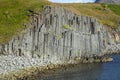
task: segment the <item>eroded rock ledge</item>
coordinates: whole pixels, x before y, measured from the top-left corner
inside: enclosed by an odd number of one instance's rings
[[[10,41],[6,44],[1,45],[0,48],[0,53],[3,58],[1,57],[0,58],[4,60],[5,60],[4,57],[8,58],[11,58],[12,61],[15,58],[16,63],[11,66],[9,65],[1,65],[4,64],[9,64],[5,61],[5,63],[0,63],[1,67],[0,68],[1,72],[5,72],[23,68],[29,66],[42,65],[47,64],[55,64],[59,63],[63,64],[65,62],[70,62],[70,60],[74,60],[78,58],[81,60],[85,58],[87,59],[88,58],[101,57],[107,53],[115,53],[120,51],[120,45],[115,42],[112,38],[109,32],[106,31],[102,24],[98,23],[97,20],[91,17],[85,16],[80,16],[62,8],[56,7],[45,6],[43,11],[42,13],[34,14],[31,17],[31,23],[28,25],[26,25],[26,29],[20,35],[15,37]],[[35,65],[33,63],[32,65],[28,62],[35,63]],[[17,63],[20,63],[20,65],[17,65]],[[20,66],[16,68],[15,66],[16,66]],[[20,60],[24,60],[23,62]]]

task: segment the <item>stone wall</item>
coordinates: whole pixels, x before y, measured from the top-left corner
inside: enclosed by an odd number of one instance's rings
[[[56,7],[45,6],[43,12],[38,14],[33,14],[33,16],[31,18],[31,23],[28,25],[26,25],[26,29],[19,35],[15,37],[10,41],[7,44],[3,45],[0,46],[0,54],[3,55],[8,55],[21,56],[35,58],[40,58],[41,62],[45,62],[54,63],[57,61],[61,61],[73,59],[77,58],[90,57],[98,56],[102,56],[106,53],[110,51],[111,52],[115,52],[119,51],[119,46],[116,45],[109,32],[107,32],[101,24],[97,22],[97,20],[91,17],[85,16],[80,16],[73,13],[69,11],[62,8]]]

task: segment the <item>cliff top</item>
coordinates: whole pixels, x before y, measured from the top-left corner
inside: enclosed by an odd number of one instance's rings
[[[25,28],[24,24],[30,21],[29,20],[29,19],[32,12],[38,12],[42,11],[43,6],[46,5],[62,7],[71,11],[75,13],[75,14],[82,15],[90,16],[95,18],[100,22],[105,25],[107,25],[114,28],[117,27],[117,24],[120,20],[120,5],[106,4],[102,4],[86,3],[83,4],[81,3],[62,4],[48,2],[47,0],[16,0],[8,1],[10,0],[0,0],[0,44],[1,44],[8,41],[9,40],[14,36],[12,35],[18,34]]]

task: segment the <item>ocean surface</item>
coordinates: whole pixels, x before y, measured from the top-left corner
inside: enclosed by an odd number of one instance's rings
[[[52,74],[54,73],[50,74],[50,76],[47,76],[43,78],[39,78],[39,80],[120,80],[120,55],[115,55],[113,56],[112,56],[114,60],[112,62],[100,63],[85,64],[81,64],[71,68],[69,68],[63,71],[56,73]]]

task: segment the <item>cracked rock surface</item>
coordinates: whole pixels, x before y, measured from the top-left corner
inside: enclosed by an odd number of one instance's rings
[[[43,12],[38,14],[34,14],[34,16],[31,16],[31,23],[28,25],[26,25],[26,29],[21,32],[21,34],[17,36],[12,38],[12,40],[5,44],[1,45],[0,46],[0,55],[1,53],[0,60],[0,68],[1,72],[7,72],[7,70],[16,70],[16,69],[25,67],[30,66],[49,64],[51,63],[55,64],[61,62],[67,61],[78,58],[82,59],[82,57],[87,57],[102,56],[107,53],[112,53],[119,52],[120,50],[120,45],[116,44],[116,43],[113,39],[110,33],[106,31],[103,25],[98,22],[97,21],[97,20],[91,17],[77,15],[69,11],[62,8],[56,7],[45,6]]]

